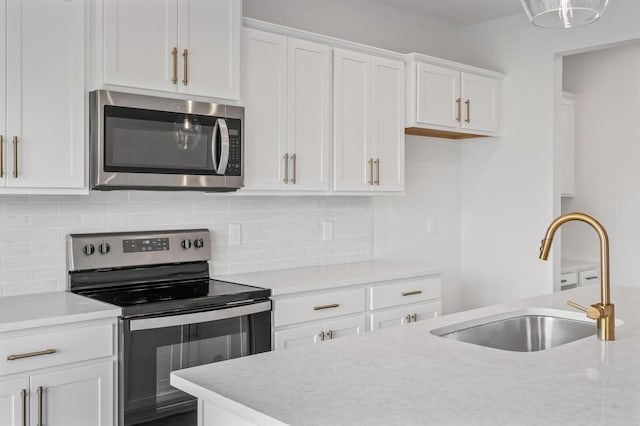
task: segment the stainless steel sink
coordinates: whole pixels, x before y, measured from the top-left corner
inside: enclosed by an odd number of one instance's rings
[[[493,348],[510,351],[525,352],[533,352],[547,349],[595,335],[597,331],[596,322],[556,316],[548,313],[524,312],[518,313],[514,313],[482,318],[432,330],[431,333],[441,337]]]

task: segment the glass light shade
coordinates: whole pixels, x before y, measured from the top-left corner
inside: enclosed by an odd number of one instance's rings
[[[576,27],[592,23],[600,17],[608,3],[608,0],[521,0],[524,8],[532,23],[537,26],[545,28],[567,28]]]

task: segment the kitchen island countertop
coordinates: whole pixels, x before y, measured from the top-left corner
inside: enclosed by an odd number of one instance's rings
[[[387,329],[301,347],[297,347],[174,372],[170,378],[173,385],[251,424],[268,425],[490,425],[498,424],[539,425],[636,425],[640,423],[640,319],[637,313],[640,300],[640,288],[613,287],[611,299],[616,305],[616,316],[625,323],[616,327],[616,341],[602,342],[594,336],[538,352],[509,352],[442,338],[431,334],[431,330],[481,317],[532,308],[561,309],[581,319],[583,314],[573,312],[565,305],[567,298],[586,305],[599,301],[599,286],[591,286],[458,313],[393,329]]]

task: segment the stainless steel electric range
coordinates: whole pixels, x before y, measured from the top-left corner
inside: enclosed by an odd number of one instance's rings
[[[196,399],[170,386],[169,377],[171,371],[263,352],[271,350],[271,313],[270,290],[210,279],[208,262],[211,258],[211,237],[208,229],[115,233],[73,234],[68,236],[68,291],[122,307],[119,325],[119,382],[118,391],[119,425],[196,426]]]

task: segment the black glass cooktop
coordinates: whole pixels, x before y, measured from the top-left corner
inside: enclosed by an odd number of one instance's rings
[[[210,279],[191,282],[169,282],[151,283],[122,287],[113,287],[106,289],[93,291],[89,290],[77,293],[87,297],[122,307],[124,317],[130,317],[181,313],[189,311],[210,310],[228,307],[230,305],[239,305],[262,299],[268,299],[271,290],[250,286]]]

